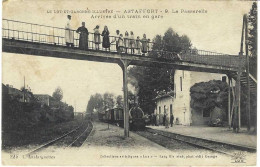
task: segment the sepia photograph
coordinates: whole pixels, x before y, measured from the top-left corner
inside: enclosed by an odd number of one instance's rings
[[[257,24],[258,2],[254,1],[168,0],[135,0],[131,1],[107,0],[94,1],[90,0],[54,0],[50,1],[38,0],[2,0],[2,100],[1,149],[2,165],[7,166],[257,166]]]

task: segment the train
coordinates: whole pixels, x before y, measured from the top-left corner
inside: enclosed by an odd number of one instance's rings
[[[99,120],[105,122],[117,125],[121,127],[124,127],[124,113],[122,108],[120,108],[114,107],[116,108],[109,109],[102,113],[99,113]],[[143,111],[140,107],[136,106],[133,106],[129,111],[129,128],[134,131],[137,130],[144,130],[145,126],[144,112]]]

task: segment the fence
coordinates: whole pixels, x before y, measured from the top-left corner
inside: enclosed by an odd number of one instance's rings
[[[65,28],[55,27],[37,24],[18,21],[6,19],[3,19],[2,26],[2,36],[3,38],[19,40],[31,42],[41,43],[62,46],[66,46],[65,37],[65,33],[66,29]],[[90,32],[89,31],[88,40],[88,49],[93,50],[106,50],[106,49],[102,47],[103,38],[102,37],[100,33],[100,45],[99,43],[97,48],[95,45],[94,37],[94,33]],[[113,52],[117,52],[116,43],[119,37],[115,36],[109,36],[110,46],[108,51]],[[79,47],[79,38],[80,34],[77,33],[76,30],[69,30],[73,35],[74,47]],[[153,43],[151,42],[146,41],[147,45],[147,52],[151,52]],[[128,53],[131,53],[130,42],[132,39],[128,38],[124,38],[124,40],[129,42],[128,43],[129,47],[125,48],[126,50],[127,48]],[[138,48],[132,48],[135,50],[135,54],[138,55],[142,52],[138,52]],[[142,40],[139,41],[142,42]]]
[[[7,19],[3,19],[2,24],[2,37],[4,38],[25,41],[39,43],[61,46],[66,46],[65,37],[65,33],[66,29],[64,28],[43,25],[12,20]],[[232,56],[225,54],[201,50],[194,49],[184,50],[179,53],[171,52],[163,50],[157,50],[153,49],[154,42],[144,41],[140,40],[140,45],[137,49],[136,47],[131,48],[136,52],[132,54],[140,56],[141,54],[142,42],[146,43],[146,48],[149,56],[162,60],[169,61],[167,60],[178,61],[183,61],[202,64],[209,65],[213,65],[229,67],[238,67],[239,63],[239,59],[238,56]],[[88,39],[88,50],[96,50],[114,52],[118,52],[116,45],[116,42],[119,38],[115,36],[109,36],[110,46],[108,50],[102,47],[103,38],[100,36],[101,43],[98,45],[98,49],[95,45],[94,38],[94,33],[89,32]],[[74,47],[77,48],[79,47],[79,37],[81,35],[77,33],[76,30],[70,30],[73,35]],[[123,52],[131,53],[130,41],[134,39],[124,38],[124,42],[130,42],[126,46],[130,47],[124,47]],[[242,57],[242,65],[246,64],[245,63],[245,59],[246,58]],[[134,40],[135,44],[138,40]]]

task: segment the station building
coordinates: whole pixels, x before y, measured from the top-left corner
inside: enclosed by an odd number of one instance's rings
[[[155,114],[159,114],[159,121],[161,125],[163,122],[163,117],[166,112],[166,110],[170,116],[171,112],[174,116],[174,124],[187,125],[206,125],[210,119],[210,115],[207,114],[202,111],[197,111],[193,110],[190,106],[191,97],[190,96],[190,88],[196,83],[203,82],[207,82],[211,80],[222,80],[226,76],[222,74],[198,72],[179,70],[176,70],[174,77],[174,91],[170,92],[166,94],[155,98],[156,108],[154,112]]]

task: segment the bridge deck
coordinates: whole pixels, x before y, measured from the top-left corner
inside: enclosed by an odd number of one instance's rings
[[[135,54],[118,53],[116,47],[116,41],[118,37],[114,36],[109,36],[111,43],[110,50],[106,51],[100,46],[98,50],[96,50],[94,40],[94,34],[89,32],[88,51],[78,50],[79,40],[79,34],[72,29],[75,48],[67,48],[65,42],[64,36],[65,32],[64,28],[55,27],[24,22],[5,19],[3,19],[2,35],[3,39],[3,51],[7,52],[31,54],[36,55],[66,58],[78,59],[96,61],[118,63],[119,59],[126,59],[130,60],[132,65],[167,67],[172,68],[174,67],[179,69],[212,72],[225,73],[228,71],[237,71],[239,63],[239,57],[234,55],[230,55],[194,49],[186,50],[178,54],[177,53],[153,49],[154,42],[147,42],[148,48],[148,53],[152,53],[156,57],[144,56],[140,54]],[[243,72],[245,68],[245,56],[241,57]],[[138,48],[134,48],[137,53]],[[130,48],[124,48],[127,49],[130,51]],[[101,44],[102,42],[102,36],[101,38]]]
[[[58,58],[74,59],[81,60],[95,61],[102,62],[115,63],[119,64],[122,59],[128,60],[130,61],[130,65],[134,65],[152,67],[174,68],[183,70],[196,71],[218,73],[224,73],[233,72],[237,71],[237,67],[231,67],[215,65],[210,65],[206,63],[194,63],[191,61],[179,60],[173,59],[155,58],[147,56],[133,55],[122,53],[111,52],[90,50],[86,51],[81,50],[77,48],[70,48],[62,46],[57,46],[49,44],[44,44],[33,42],[29,42],[17,40],[9,39],[3,39],[3,44],[2,46],[3,52],[17,53],[24,54],[42,56]],[[181,58],[185,58],[186,55],[182,55]]]

